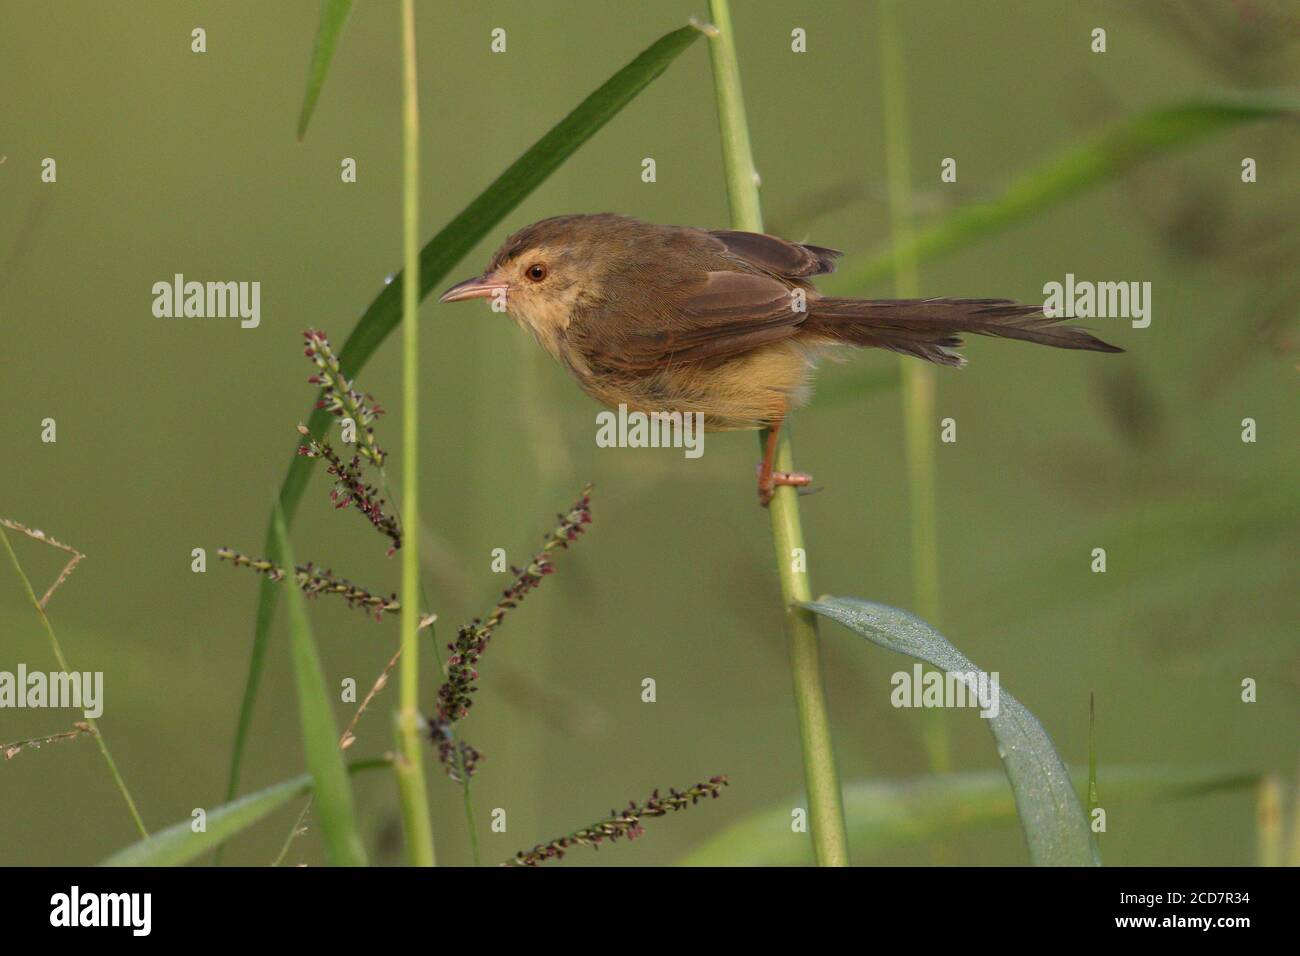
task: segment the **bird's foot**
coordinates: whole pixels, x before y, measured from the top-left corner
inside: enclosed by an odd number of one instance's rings
[[[770,472],[764,476],[761,464],[759,465],[758,496],[760,505],[765,508],[769,506],[777,486],[790,486],[798,488],[804,488],[810,486],[813,479],[811,475],[799,472]]]

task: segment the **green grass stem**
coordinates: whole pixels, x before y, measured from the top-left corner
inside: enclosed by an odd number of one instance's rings
[[[909,492],[913,592],[917,615],[939,627],[940,617],[937,514],[937,471],[935,458],[936,386],[934,366],[909,356],[898,356],[901,374],[904,450]],[[899,298],[920,298],[918,261],[915,252],[906,90],[902,56],[903,45],[896,0],[882,0],[880,31],[884,125],[892,247],[903,251],[893,261],[894,295]],[[940,709],[926,709],[922,723],[923,743],[932,772],[945,773],[951,770],[951,751],[947,715]]]
[[[818,865],[848,866],[848,850],[842,803],[822,680],[816,616],[797,604],[812,600],[808,572],[796,569],[794,554],[804,546],[796,488],[778,487],[769,507],[787,632],[808,799],[809,826]],[[752,158],[728,0],[710,0],[710,10],[715,32],[709,36],[732,227],[739,230],[763,232],[757,177]],[[776,455],[775,469],[793,472],[793,455],[788,426],[782,429]],[[760,449],[766,440],[766,431],[760,433]]]
[[[402,288],[403,373],[402,497],[407,527],[412,529],[402,548],[401,598],[406,608],[419,608],[421,599],[419,554],[420,548],[419,449],[419,281],[420,259],[419,232],[419,118],[414,10],[413,0],[403,0],[401,9],[403,82],[403,216],[404,282]],[[399,704],[396,720],[398,759],[394,761],[410,864],[418,866],[435,866],[435,852],[424,769],[419,698],[419,613],[402,614],[400,624],[402,654],[399,666]]]

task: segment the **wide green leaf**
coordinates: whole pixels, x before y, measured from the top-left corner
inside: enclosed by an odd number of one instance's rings
[[[847,828],[854,861],[862,864],[883,850],[1013,823],[1016,813],[1014,799],[1002,772],[988,771],[931,776],[901,780],[863,780],[846,783],[843,793]],[[691,851],[679,864],[694,866],[811,866],[814,857],[805,835],[791,831],[791,809],[803,804],[796,799],[746,816]],[[1220,790],[1247,789],[1256,785],[1259,775],[1232,773],[1211,769],[1119,767],[1103,771],[1108,803],[1124,800],[1156,800],[1185,798]],[[1075,788],[1082,791],[1088,782],[1082,773],[1074,776]]]
[[[927,259],[986,237],[1040,213],[1095,186],[1115,180],[1143,162],[1191,146],[1215,134],[1255,120],[1296,118],[1300,113],[1300,104],[1291,98],[1253,95],[1234,98],[1206,99],[1165,107],[1118,123],[1115,127],[1069,148],[1019,178],[996,199],[967,206],[916,232],[912,239],[873,257],[847,261],[824,283],[826,290],[840,294],[858,290],[891,275],[898,261]]]
[[[587,140],[619,112],[702,34],[690,25],[663,36],[613,76],[537,142],[423,247],[420,259],[420,298],[444,280],[452,267]],[[227,789],[227,801],[237,793],[241,766],[245,751],[279,587],[272,581],[262,580],[248,674],[238,722]],[[402,276],[398,274],[370,304],[347,340],[339,358],[344,375],[355,376],[400,321]],[[295,454],[278,496],[287,524],[292,523],[315,459]],[[313,435],[321,435],[331,417],[324,410],[313,409],[307,424]],[[268,528],[266,547],[268,558],[283,567],[283,556],[274,551],[273,532]]]
[[[305,596],[296,586],[289,586],[287,604],[291,654],[306,762],[314,787],[317,810],[328,856],[333,866],[365,866],[366,858],[356,825],[352,793],[326,686],[323,669],[308,617]],[[273,518],[273,528],[278,551],[291,569],[295,564],[281,510],[276,508]]]
[[[206,829],[200,832],[193,832],[191,820],[181,821],[119,851],[102,861],[100,866],[178,866],[189,862],[228,839],[257,823],[294,798],[310,792],[312,783],[311,775],[305,774],[293,779],[270,787],[221,806],[207,814]]]
[[[298,123],[297,138],[301,141],[304,137],[322,88],[328,69],[352,6],[352,0],[322,0],[321,10],[315,44],[309,69],[308,81]]]
[[[207,813],[204,831],[194,832],[190,818],[174,824],[113,854],[101,862],[100,866],[179,866],[193,861],[232,837],[254,825],[297,797],[309,794],[312,790],[311,774],[303,774],[290,780],[277,784],[218,807]],[[388,767],[391,761],[378,759],[353,763],[347,768],[350,773]]]
[[[987,718],[1014,795],[1015,802],[1028,845],[1031,864],[1048,866],[1100,865],[1086,816],[1069,778],[1069,773],[1043,726],[1023,705],[999,686],[996,714]],[[802,605],[815,613],[838,622],[880,646],[927,662],[947,673],[968,675],[982,682],[988,677],[930,625],[904,610],[854,598],[825,597]]]

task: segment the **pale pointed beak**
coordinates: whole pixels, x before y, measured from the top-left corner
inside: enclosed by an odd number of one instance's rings
[[[499,293],[507,291],[508,285],[491,275],[485,275],[468,279],[458,283],[447,290],[440,296],[440,302],[453,302],[476,298],[493,298]]]

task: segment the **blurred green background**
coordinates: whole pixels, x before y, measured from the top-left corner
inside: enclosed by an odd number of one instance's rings
[[[299,333],[317,325],[339,344],[400,259],[398,10],[392,2],[356,5],[304,143],[294,137],[319,5],[306,3],[0,3],[0,398],[0,515],[45,529],[88,555],[49,608],[73,668],[106,672],[104,735],[153,829],[221,802],[250,647],[258,581],[215,559],[222,544],[260,554],[270,504],[312,399]],[[1086,763],[1089,691],[1096,691],[1100,794],[1111,815],[1101,848],[1107,864],[1247,864],[1255,861],[1254,800],[1248,791],[1159,804],[1106,800],[1108,766],[1191,766],[1295,774],[1297,700],[1295,286],[1297,129],[1259,123],[1230,132],[921,269],[922,294],[1033,298],[1063,277],[1153,282],[1154,322],[1144,331],[1112,318],[1090,324],[1129,353],[1112,357],[974,340],[965,372],[939,369],[938,416],[958,419],[958,443],[938,446],[942,631],[1037,714],[1071,764]],[[728,773],[723,799],[650,825],[638,844],[572,853],[565,864],[666,865],[746,813],[799,802],[802,774],[767,516],[754,505],[754,436],[710,435],[699,461],[673,451],[596,449],[594,405],[513,323],[483,307],[432,303],[422,307],[425,578],[445,644],[458,622],[486,611],[506,581],[488,569],[493,547],[522,562],[586,479],[594,482],[595,525],[536,594],[501,627],[481,665],[482,691],[462,734],[488,756],[472,788],[488,862],[568,831],[652,790]],[[1280,4],[912,3],[902,13],[918,220],[992,196],[1023,171],[1107,122],[1212,89],[1296,89],[1295,49],[1276,37]],[[708,11],[703,0],[675,2],[418,4],[424,236],[431,235],[577,102],[657,37]],[[862,254],[888,243],[877,9],[869,2],[736,2],[733,14],[769,230]],[[896,356],[872,353],[823,371],[824,397],[792,419],[798,460],[826,489],[802,502],[814,590],[914,607],[898,390],[868,386],[898,366]],[[724,228],[728,221],[706,44],[697,43],[516,211],[450,278],[476,273],[508,232],[549,214],[612,210],[658,221]],[[92,741],[78,739],[0,763],[0,864],[89,863],[136,837]],[[823,623],[824,661],[841,775],[846,781],[923,775],[922,712],[891,709],[889,675],[912,664]],[[356,517],[332,512],[319,468],[293,528],[294,551],[384,592],[397,588],[398,565]],[[304,762],[282,621],[275,628],[241,789],[250,791],[299,773]],[[397,645],[397,628],[324,598],[311,605],[329,680],[369,686]],[[188,278],[261,281],[262,324],[153,318],[151,285],[179,271]],[[881,863],[1024,863],[1023,839],[1012,821],[995,829],[870,856]],[[0,669],[54,669],[45,637],[7,561],[0,570]],[[389,774],[356,778],[362,828],[376,862],[402,861],[396,795]],[[469,861],[459,792],[429,760],[439,859]],[[996,769],[998,756],[980,719],[949,713],[955,770]],[[232,843],[228,862],[263,865],[276,854],[300,807],[294,805]],[[69,729],[71,712],[1,710],[0,743]],[[401,390],[395,336],[358,379],[392,408]],[[353,756],[379,754],[390,745],[391,688],[363,720]],[[10,534],[39,593],[58,571],[62,555]],[[323,863],[314,825],[286,859]],[[402,424],[395,413],[380,421],[381,442],[396,450]],[[959,182],[939,184],[939,160],[958,158]],[[1092,27],[1108,28],[1109,53],[1088,52]],[[1258,160],[1260,182],[1239,182],[1241,157]],[[1242,678],[1259,680],[1259,703],[1239,702]],[[38,181],[43,157],[57,158],[58,184]],[[1259,421],[1259,443],[1241,443],[1241,418]],[[1108,573],[1089,572],[1092,548],[1108,549]],[[190,573],[191,548],[208,549],[208,572]],[[492,28],[507,29],[508,53],[489,52]],[[189,52],[193,27],[207,29],[207,54]],[[808,30],[808,53],[789,51],[794,26]],[[340,182],[342,158],[357,159],[359,182]],[[496,807],[507,810],[507,833],[486,832]],[[57,419],[57,444],[39,441],[44,417]],[[640,702],[643,678],[657,680],[658,703]],[[657,183],[640,181],[642,158],[657,160]],[[427,650],[426,704],[439,683]]]

